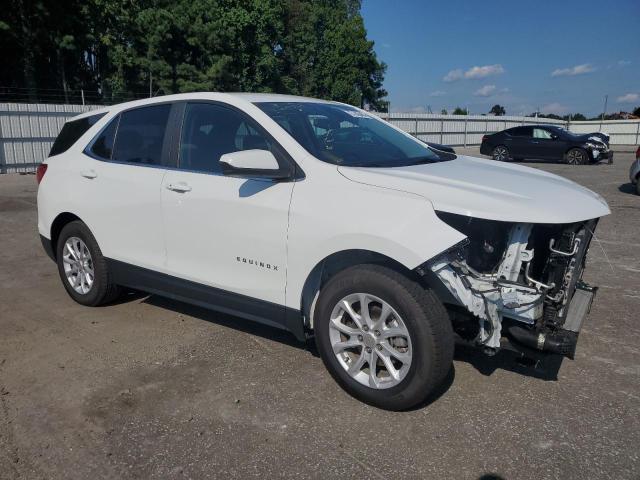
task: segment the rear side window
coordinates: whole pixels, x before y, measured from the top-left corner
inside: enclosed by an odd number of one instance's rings
[[[162,154],[166,128],[171,108],[170,104],[145,107],[127,111],[121,114],[111,157],[113,161],[151,165],[162,165]]]
[[[50,151],[49,156],[58,155],[66,151],[85,133],[101,118],[106,114],[104,113],[98,114],[67,122],[63,127],[56,139]]]
[[[115,137],[120,117],[119,115],[113,120],[111,121],[107,127],[103,129],[90,146],[90,153],[95,157],[105,160],[110,160],[112,156],[113,146]]]
[[[531,137],[532,135],[532,127],[517,127],[511,129],[507,131],[511,136],[520,137]]]

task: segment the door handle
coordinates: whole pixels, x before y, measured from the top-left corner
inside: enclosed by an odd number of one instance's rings
[[[171,183],[167,184],[166,188],[169,190],[181,193],[185,193],[191,191],[192,187],[187,184],[183,182],[178,182],[180,183]]]
[[[96,174],[95,170],[91,169],[92,170],[85,170],[80,172],[81,176],[82,176],[88,179],[93,179],[97,177],[97,172]]]

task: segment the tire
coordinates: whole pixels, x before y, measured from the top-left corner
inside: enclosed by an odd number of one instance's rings
[[[577,148],[572,148],[566,153],[565,158],[565,162],[570,165],[582,165],[588,163],[588,155],[583,149]]]
[[[433,292],[393,270],[377,265],[359,265],[347,269],[335,275],[321,290],[314,313],[315,341],[322,360],[332,376],[342,388],[357,399],[386,410],[405,410],[423,402],[442,383],[452,366],[454,343],[452,327],[445,309]],[[372,325],[369,329],[359,328],[346,309],[342,314],[343,305],[363,295],[367,297]],[[362,323],[367,323],[361,315],[360,301],[355,301],[351,310]],[[367,361],[360,358],[375,358],[376,368],[373,378]],[[397,374],[397,378],[390,374],[383,357],[392,362],[391,367]],[[379,324],[383,311],[389,312],[387,320]],[[357,344],[352,349],[340,351],[343,345]],[[393,332],[405,331],[407,335],[393,337]],[[349,328],[349,335],[337,329],[336,324],[340,329]],[[348,373],[347,368],[354,368],[355,375]]]
[[[635,185],[636,189],[636,194],[639,195],[640,195],[640,178],[638,178]]]
[[[76,302],[86,306],[98,306],[110,302],[117,298],[121,289],[113,282],[111,273],[96,240],[86,225],[80,221],[73,221],[62,228],[56,244],[56,259],[61,280],[67,292]],[[67,246],[71,244],[75,247],[73,251]],[[81,275],[77,269],[82,268],[81,272],[87,275]],[[82,263],[82,267],[77,266]],[[89,282],[92,275],[93,279]]]
[[[492,158],[497,161],[507,161],[510,159],[510,155],[509,151],[507,147],[503,145],[498,145],[493,149],[492,154]]]

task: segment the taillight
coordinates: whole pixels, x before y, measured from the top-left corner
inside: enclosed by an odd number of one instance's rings
[[[47,170],[48,165],[46,164],[41,164],[37,166],[36,174],[36,178],[38,185],[41,182]]]
[[[488,136],[486,135],[485,134],[482,138],[482,142],[486,142],[484,141],[488,140]]]

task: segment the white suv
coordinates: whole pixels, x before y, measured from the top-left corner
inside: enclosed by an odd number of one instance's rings
[[[446,376],[451,367],[455,337],[491,353],[505,347],[532,355],[573,355],[579,331],[595,291],[581,280],[586,253],[598,218],[611,212],[602,197],[561,177],[525,167],[460,156],[432,148],[372,114],[345,104],[282,95],[194,93],[137,101],[85,113],[67,122],[53,145],[50,156],[38,170],[38,228],[46,251],[56,260],[63,285],[74,300],[89,307],[112,301],[123,286],[170,297],[288,330],[302,341],[313,335],[325,365],[340,385],[357,398],[386,409],[405,409],[423,401]]]

